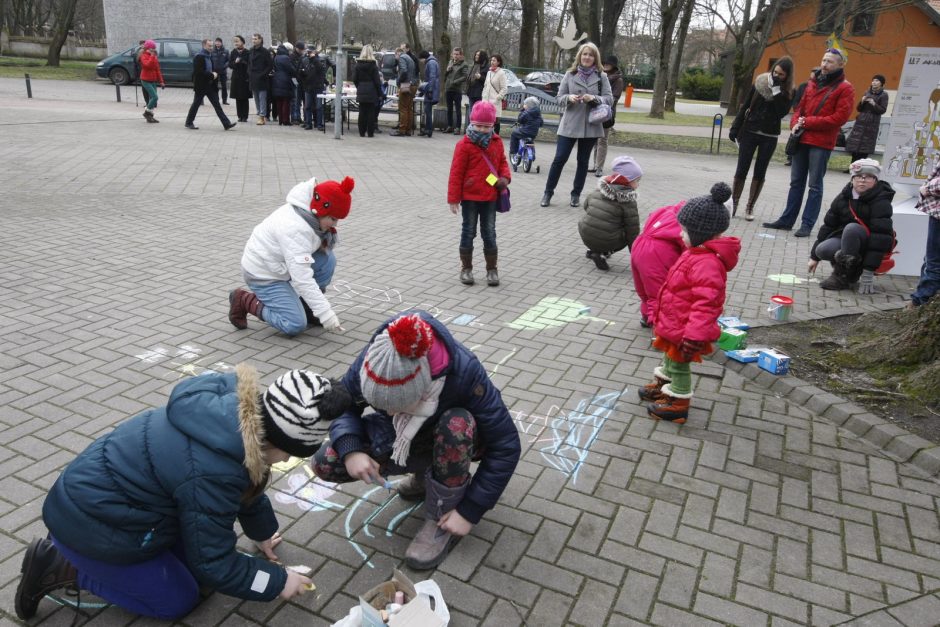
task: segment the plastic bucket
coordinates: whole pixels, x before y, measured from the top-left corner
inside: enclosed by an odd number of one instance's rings
[[[780,295],[775,295],[770,298],[770,305],[767,310],[770,315],[770,318],[776,321],[788,321],[791,313],[794,301],[792,298]]]

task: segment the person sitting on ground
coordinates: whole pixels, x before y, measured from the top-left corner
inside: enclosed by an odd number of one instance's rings
[[[349,215],[354,180],[346,176],[342,182],[328,180],[318,184],[316,177],[296,185],[287,195],[287,202],[255,227],[245,247],[241,262],[244,279],[251,291],[239,288],[229,293],[229,321],[238,329],[246,329],[249,313],[290,336],[298,334],[310,325],[322,326],[329,331],[342,332],[340,321],[323,292],[330,283],[335,270],[336,260],[333,250],[338,241],[336,224]]]
[[[264,491],[270,480],[272,464],[312,455],[322,443],[330,421],[347,410],[352,399],[342,384],[304,370],[290,370],[264,390],[253,367],[239,363],[234,372],[203,374],[176,384],[165,407],[145,411],[93,442],[61,472],[43,503],[42,518],[51,533],[47,539],[34,539],[26,552],[15,597],[15,612],[22,621],[33,618],[44,595],[66,587],[86,590],[134,614],[174,621],[188,614],[200,600],[200,585],[250,601],[288,600],[305,592],[312,580],[279,564],[274,550],[281,541],[274,510]],[[236,520],[263,555],[251,557],[237,549]]]
[[[620,156],[614,160],[611,174],[598,181],[598,188],[588,195],[584,203],[584,213],[579,220],[578,229],[583,242],[587,247],[586,258],[592,259],[598,269],[608,271],[609,266],[606,260],[615,252],[631,247],[640,230],[637,203],[637,191],[642,173],[640,166],[631,156]]]
[[[518,432],[503,400],[476,355],[452,337],[445,325],[424,311],[408,311],[384,322],[342,379],[353,398],[353,407],[331,425],[330,438],[315,455],[311,466],[318,477],[326,481],[344,483],[356,480],[383,485],[387,474],[414,473],[396,486],[399,497],[408,500],[424,499],[426,521],[405,551],[405,564],[418,571],[433,568],[444,560],[455,538],[466,535],[499,500],[518,464],[521,448]],[[471,461],[480,462],[475,473],[471,475]],[[367,404],[374,411],[363,416]]]
[[[524,100],[522,109],[517,117],[516,125],[511,132],[509,148],[510,161],[517,166],[519,162],[518,154],[520,141],[524,144],[533,142],[544,122],[541,113],[538,99],[531,95]]]
[[[730,224],[730,216],[724,204],[731,196],[731,189],[726,183],[715,183],[709,195],[690,199],[677,214],[684,241],[688,247],[671,268],[655,302],[651,320],[654,328],[653,347],[663,352],[663,363],[654,370],[654,381],[638,391],[639,399],[648,402],[647,408],[650,418],[684,424],[687,420],[692,393],[691,362],[701,362],[701,356],[712,352],[712,343],[721,336],[717,320],[722,314],[726,293],[727,273],[736,266],[741,247],[740,240],[735,237],[720,237]]]
[[[821,288],[827,290],[840,290],[847,289],[857,282],[859,294],[873,294],[874,273],[881,264],[885,254],[892,250],[894,243],[894,234],[892,218],[892,200],[896,192],[887,181],[880,180],[881,168],[879,163],[872,159],[861,159],[850,164],[851,180],[832,202],[811,251],[807,269],[813,274],[820,260],[831,261],[833,266],[833,273],[819,284]]]
[[[686,201],[683,200],[676,204],[659,208],[651,213],[638,237],[633,241],[630,260],[635,289],[640,299],[641,326],[648,329],[652,326],[650,322],[657,297],[671,267],[687,248],[682,236],[682,229],[677,218]]]

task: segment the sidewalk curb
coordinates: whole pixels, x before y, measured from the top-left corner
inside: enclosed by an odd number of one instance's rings
[[[742,363],[729,358],[719,349],[710,359],[716,363],[739,374],[743,377],[787,400],[803,406],[833,423],[848,430],[883,452],[894,461],[909,463],[932,477],[940,477],[940,446],[906,430],[872,413],[860,406],[789,375],[779,376],[761,369],[755,363]]]

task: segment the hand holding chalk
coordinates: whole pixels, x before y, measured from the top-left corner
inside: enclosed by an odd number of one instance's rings
[[[315,587],[311,588],[314,584],[308,577],[301,575],[293,570],[287,569],[287,580],[283,589],[278,596],[287,601],[295,596],[301,595],[308,590],[315,589]]]

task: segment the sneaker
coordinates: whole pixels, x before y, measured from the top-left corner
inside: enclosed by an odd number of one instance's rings
[[[802,238],[811,236],[812,231],[811,227],[802,226],[794,233],[794,237]]]

